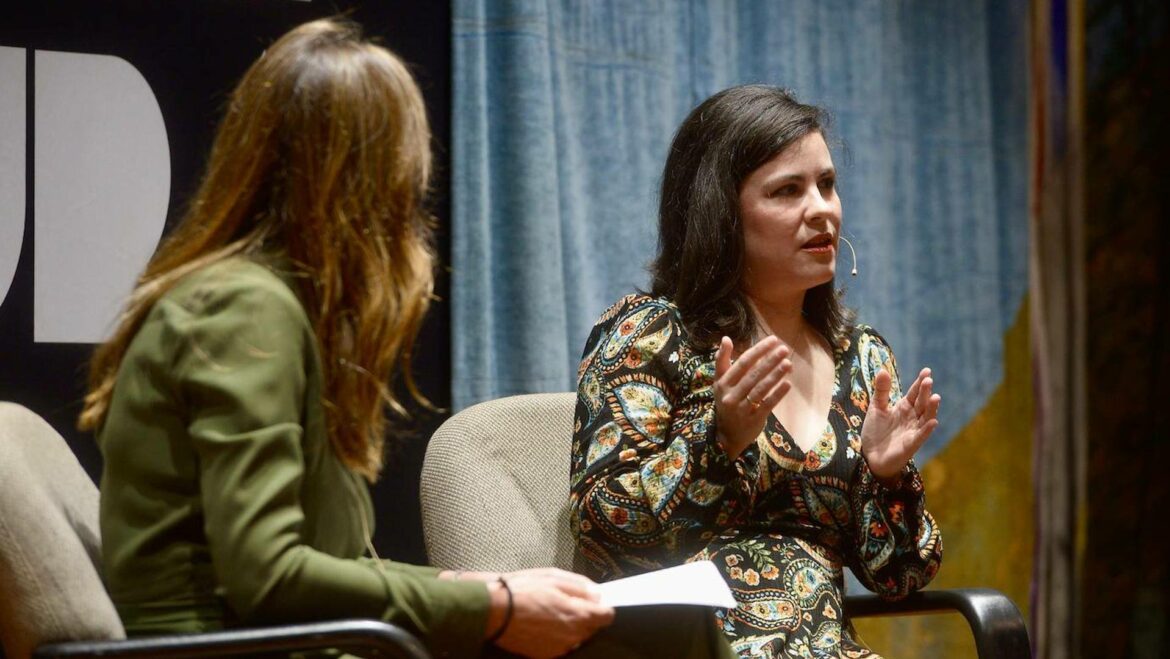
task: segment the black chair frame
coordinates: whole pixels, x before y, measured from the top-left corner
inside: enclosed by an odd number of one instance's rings
[[[303,651],[339,648],[373,656],[397,659],[426,659],[431,656],[414,636],[397,626],[375,620],[343,620],[337,621],[181,635],[171,635],[115,641],[93,641],[58,643],[41,646],[34,654],[35,659],[66,658],[75,659],[97,657],[173,658],[177,659],[255,654],[280,651]],[[870,594],[846,597],[846,609],[851,617],[869,617],[913,614],[922,615],[955,612],[962,614],[972,629],[980,659],[1028,659],[1031,655],[1028,633],[1019,610],[1005,595],[992,589],[973,588],[921,591],[893,603]]]
[[[902,615],[924,615],[953,612],[960,612],[967,621],[973,633],[978,655],[982,659],[1028,659],[1032,656],[1028,633],[1021,613],[1011,600],[998,590],[983,588],[932,590],[919,591],[899,601],[886,601],[874,595],[847,596],[845,604],[846,612],[853,617],[868,617]]]
[[[33,655],[34,659],[67,658],[71,659],[105,657],[161,658],[178,659],[247,655],[252,656],[266,653],[323,650],[333,648],[359,653],[365,657],[384,657],[394,659],[427,659],[431,656],[416,637],[398,626],[375,620],[354,619],[190,634],[180,634],[122,640],[86,641],[46,644],[37,648]]]

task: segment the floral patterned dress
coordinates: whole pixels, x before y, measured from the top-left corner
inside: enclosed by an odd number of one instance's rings
[[[572,527],[578,542],[578,568],[595,579],[608,580],[699,559],[710,559],[721,569],[737,600],[738,608],[717,612],[717,621],[741,657],[876,657],[857,641],[843,611],[843,569],[847,564],[868,588],[892,600],[926,586],[940,566],[942,545],[936,522],[925,510],[922,480],[911,462],[892,488],[878,483],[860,453],[860,432],[876,372],[886,368],[894,377],[891,402],[901,397],[892,351],[870,327],[858,326],[834,350],[836,384],[825,429],[811,450],[803,453],[772,414],[756,443],[732,461],[716,442],[713,389],[715,351],[692,347],[676,306],[667,300],[631,294],[606,311],[591,332],[580,368],[571,475]]]

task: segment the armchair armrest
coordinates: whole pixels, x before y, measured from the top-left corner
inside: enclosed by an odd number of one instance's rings
[[[301,651],[334,648],[357,651],[375,652],[377,656],[398,659],[429,659],[430,655],[418,639],[402,628],[381,621],[354,619],[268,627],[261,627],[191,634],[180,634],[119,640],[87,641],[48,644],[38,647],[33,655],[35,659],[108,657],[165,658],[176,659],[241,655],[278,651]]]
[[[984,588],[929,590],[916,592],[899,601],[886,601],[874,595],[858,595],[846,597],[845,608],[849,616],[864,617],[909,614],[926,614],[957,611],[965,617],[973,632],[979,657],[985,659],[1030,659],[1031,651],[1027,630],[1022,616],[1013,602],[998,590]]]

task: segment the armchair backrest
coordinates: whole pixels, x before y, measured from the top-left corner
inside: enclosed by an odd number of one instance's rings
[[[19,405],[0,401],[0,609],[0,636],[7,656],[12,659],[28,657],[34,648],[44,643],[69,640],[124,639],[124,629],[100,579],[100,535],[98,521],[98,491],[62,437],[38,415]]]
[[[570,456],[576,395],[572,392],[513,396],[480,403],[455,414],[436,431],[428,445],[421,476],[421,503],[425,541],[430,562],[439,567],[502,571],[545,566],[572,568],[575,545],[569,526],[568,485]]]

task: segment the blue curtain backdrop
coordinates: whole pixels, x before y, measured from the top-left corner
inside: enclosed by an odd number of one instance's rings
[[[453,224],[452,230],[453,402],[456,409],[500,395],[573,389],[577,362],[592,321],[618,297],[648,283],[645,267],[655,253],[657,190],[669,140],[684,115],[703,98],[730,85],[755,82],[780,85],[832,111],[844,209],[844,231],[857,248],[861,275],[849,279],[847,261],[838,264],[849,304],[891,341],[905,373],[930,364],[946,400],[943,425],[920,456],[930,457],[981,408],[1001,378],[1003,333],[1015,319],[1027,289],[1026,3],[995,0],[892,2],[845,0],[742,1],[542,0],[455,0],[454,7]]]

